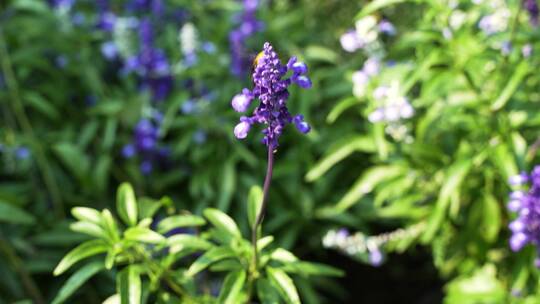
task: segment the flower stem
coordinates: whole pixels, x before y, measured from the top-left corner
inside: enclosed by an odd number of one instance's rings
[[[258,267],[258,260],[257,239],[257,235],[258,229],[262,222],[263,221],[267,205],[268,198],[268,194],[271,182],[273,171],[274,151],[274,147],[270,144],[268,147],[268,156],[266,176],[264,181],[263,190],[263,196],[260,210],[253,225],[252,230],[253,259],[253,263],[254,271],[257,271]]]

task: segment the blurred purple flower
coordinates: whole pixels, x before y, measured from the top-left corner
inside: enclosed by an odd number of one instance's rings
[[[238,27],[233,30],[229,33],[229,38],[231,54],[231,71],[235,76],[240,76],[248,71],[251,63],[249,59],[250,59],[247,53],[245,44],[247,39],[257,32],[263,31],[264,24],[256,19],[256,12],[258,5],[258,0],[243,0],[243,12],[239,19],[240,19],[240,23]]]
[[[511,177],[510,181],[512,185],[522,185],[529,182],[531,186],[527,192],[519,191],[513,191],[510,195],[510,201],[508,204],[508,210],[518,213],[518,217],[509,224],[512,235],[509,241],[510,248],[514,251],[519,251],[528,243],[535,245],[537,249],[540,244],[540,166],[536,166],[529,175],[521,173],[517,176]]]
[[[114,41],[106,41],[108,42],[104,42],[101,46],[101,52],[104,57],[108,60],[112,60],[118,57],[118,49]]]
[[[21,146],[15,149],[15,157],[20,160],[28,159],[29,158],[31,153],[29,149],[28,148],[24,146]]]
[[[536,26],[538,25],[539,17],[539,8],[536,0],[523,0],[523,5],[525,9],[529,12],[530,20],[531,25]]]

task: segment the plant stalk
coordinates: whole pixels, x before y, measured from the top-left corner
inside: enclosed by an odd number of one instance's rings
[[[253,259],[253,263],[254,271],[257,271],[258,267],[258,261],[257,238],[258,230],[263,221],[267,205],[268,198],[268,194],[271,182],[273,172],[274,150],[273,145],[268,145],[268,156],[266,176],[264,181],[263,190],[263,196],[260,210],[253,225],[252,230]]]

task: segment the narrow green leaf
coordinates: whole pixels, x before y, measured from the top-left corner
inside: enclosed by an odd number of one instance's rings
[[[428,225],[422,239],[425,243],[426,242],[432,239],[438,230],[444,218],[450,203],[452,195],[458,191],[472,164],[471,159],[465,159],[454,164],[448,169],[444,183],[441,188],[437,202],[430,218],[428,221]]]
[[[271,283],[277,288],[280,293],[282,297],[287,303],[296,304],[301,304],[300,299],[296,288],[293,281],[284,271],[270,267],[267,267],[266,270],[268,276]]]
[[[167,245],[171,247],[170,251],[174,253],[186,249],[191,249],[206,250],[212,248],[213,244],[200,237],[194,235],[184,234],[179,234],[171,236],[167,240]]]
[[[63,303],[75,292],[89,279],[93,276],[100,271],[104,269],[104,265],[101,261],[97,261],[86,265],[80,269],[75,272],[66,282],[62,287],[55,298],[53,299],[52,304],[58,304]]]
[[[120,217],[126,224],[131,226],[135,226],[137,222],[137,204],[134,192],[132,186],[128,183],[122,183],[118,189],[116,198],[117,210]]]
[[[338,143],[335,148],[328,152],[320,161],[316,163],[314,167],[310,169],[306,175],[306,180],[310,182],[314,181],[318,179],[336,164],[355,152],[359,151],[368,152],[376,152],[376,147],[374,141],[369,137],[360,136],[353,138],[348,138]]]
[[[252,186],[249,192],[248,199],[248,221],[251,228],[254,225],[256,218],[260,211],[261,205],[262,203],[263,193],[262,189],[258,186]]]
[[[221,180],[222,181],[221,186],[219,199],[217,205],[218,209],[226,212],[229,208],[232,197],[235,190],[236,180],[235,160],[234,158],[225,162],[223,166]]]
[[[71,223],[70,225],[70,229],[77,232],[81,233],[86,234],[100,238],[106,238],[106,234],[104,230],[98,225],[91,222],[83,221],[78,221],[80,222]]]
[[[352,206],[357,202],[365,195],[369,193],[378,185],[382,182],[396,177],[405,173],[406,169],[400,166],[377,166],[369,169],[360,177],[352,187],[336,205],[334,208],[336,212],[340,213],[346,210]]]
[[[100,224],[102,220],[100,212],[95,209],[91,208],[83,207],[75,207],[71,209],[71,211],[72,215],[76,218],[81,221],[85,221],[97,224],[99,225]]]
[[[36,222],[34,216],[20,208],[16,206],[0,200],[0,222],[15,224],[31,225]]]
[[[165,237],[158,233],[150,229],[142,227],[132,227],[127,229],[124,233],[124,237],[129,240],[137,241],[147,243],[152,243],[156,244],[165,241]]]
[[[295,273],[308,276],[312,275],[317,276],[333,276],[340,277],[344,275],[343,271],[334,267],[329,266],[324,264],[310,262],[298,261],[293,262],[285,264],[280,268],[289,273]]]
[[[358,100],[354,97],[348,97],[340,101],[335,105],[327,116],[326,121],[329,125],[335,122],[344,111],[353,106],[358,104]]]
[[[159,222],[158,227],[158,231],[161,233],[165,233],[173,229],[187,227],[193,227],[205,225],[206,221],[201,217],[194,215],[189,215],[177,215],[168,217]]]
[[[497,111],[504,107],[509,100],[522,82],[525,77],[529,72],[529,61],[522,61],[517,67],[499,96],[494,102],[491,107],[491,111]]]
[[[218,303],[223,304],[232,304],[241,303],[241,292],[245,282],[246,276],[245,271],[241,270],[239,271],[235,271],[228,274],[225,279],[218,299]]]
[[[261,302],[261,304],[271,304],[280,303],[279,294],[277,291],[270,283],[267,278],[259,278],[256,283],[257,293],[258,297]]]
[[[119,288],[120,300],[121,304],[140,304],[141,302],[142,289],[141,286],[141,280],[137,266],[133,265],[129,265],[119,274]]]
[[[236,256],[235,252],[230,249],[226,247],[219,247],[211,249],[197,259],[190,267],[187,272],[187,275],[192,276],[198,273],[206,268],[213,263],[223,259],[235,257]]]
[[[496,241],[501,227],[501,209],[495,197],[491,194],[484,194],[483,205],[483,216],[481,225],[482,235],[486,241],[491,243]]]
[[[55,269],[53,273],[56,276],[60,275],[68,269],[73,265],[79,261],[94,255],[106,252],[109,246],[105,241],[101,240],[91,240],[81,244],[69,252],[59,263]]]
[[[111,213],[108,209],[104,209],[101,213],[101,217],[102,221],[101,225],[105,230],[110,239],[114,241],[118,241],[120,238],[117,225],[116,222]]]
[[[241,235],[240,231],[238,227],[232,218],[231,218],[226,214],[219,210],[214,208],[206,208],[203,213],[206,218],[217,228],[222,231],[226,232],[235,238],[241,239]]]

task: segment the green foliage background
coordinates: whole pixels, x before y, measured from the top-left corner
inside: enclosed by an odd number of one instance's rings
[[[289,103],[292,112],[303,113],[313,129],[308,136],[286,131],[279,148],[263,231],[274,236],[276,244],[300,256],[331,264],[329,249],[322,248],[322,239],[329,229],[344,227],[367,235],[420,225],[423,231],[415,236],[384,247],[388,260],[408,250],[413,255],[421,248],[427,248],[444,286],[445,303],[538,303],[540,295],[538,291],[538,270],[534,267],[535,249],[529,247],[515,255],[509,249],[507,224],[512,216],[505,207],[508,194],[507,177],[531,168],[538,162],[539,88],[538,28],[531,26],[519,1],[502,1],[512,13],[506,30],[489,37],[477,28],[479,19],[489,12],[489,5],[478,5],[468,1],[424,0],[329,1],[323,0],[287,1],[263,1],[257,17],[266,23],[266,29],[249,40],[250,51],[257,53],[264,41],[271,41],[283,60],[294,54],[309,65],[313,86],[311,90],[292,89]],[[190,98],[188,91],[178,88],[159,106],[166,116],[160,140],[172,148],[172,166],[145,176],[139,172],[137,160],[122,159],[121,148],[132,139],[133,128],[150,102],[149,94],[139,91],[134,78],[113,77],[98,48],[105,39],[100,33],[72,25],[68,19],[55,13],[44,0],[9,0],[0,4],[0,110],[1,176],[0,191],[0,304],[39,298],[48,303],[56,296],[66,277],[52,277],[53,270],[64,254],[87,238],[68,229],[73,220],[69,213],[72,207],[114,208],[117,185],[130,181],[139,197],[170,197],[176,208],[200,215],[206,207],[218,208],[235,219],[244,235],[249,235],[246,200],[251,186],[261,184],[265,170],[265,149],[255,132],[245,141],[236,140],[231,132],[239,117],[230,107],[231,97],[251,82],[247,76],[239,80],[230,74],[228,34],[233,27],[232,16],[242,9],[238,2],[230,0],[197,1],[171,0],[166,4],[190,11],[189,21],[196,26],[201,40],[214,42],[218,50],[213,54],[202,54],[194,67],[175,70],[176,83],[191,79],[197,86],[206,87],[217,97],[196,115],[185,115],[177,110]],[[351,73],[361,68],[366,57],[362,52],[344,53],[338,39],[359,19],[370,14],[385,17],[396,25],[397,35],[383,40],[387,60],[395,61],[369,82],[365,97],[354,97]],[[370,95],[377,86],[395,81],[402,83],[401,92],[410,99],[416,113],[406,124],[412,142],[396,140],[385,134],[383,124],[371,124],[366,118],[377,102]],[[301,299],[308,303],[344,303],[357,291],[343,289],[329,278],[316,288],[320,293],[300,287]],[[109,297],[114,274],[102,272],[78,290],[75,296],[80,302],[97,303]],[[167,21],[158,36],[158,44],[166,50],[172,62],[182,61],[177,37],[180,24]],[[467,14],[464,23],[448,38],[443,35],[453,12],[459,9]],[[20,161],[12,151],[21,145],[30,148],[31,157]],[[194,133],[202,129],[208,134],[205,144],[195,142]],[[509,55],[502,55],[499,45],[508,40],[513,44]],[[54,64],[56,56],[63,55],[69,62],[63,69]],[[523,56],[520,49],[529,42],[533,48],[532,57]],[[90,14],[94,8],[82,0],[76,8]],[[95,106],[85,105],[86,96],[95,96]]]

